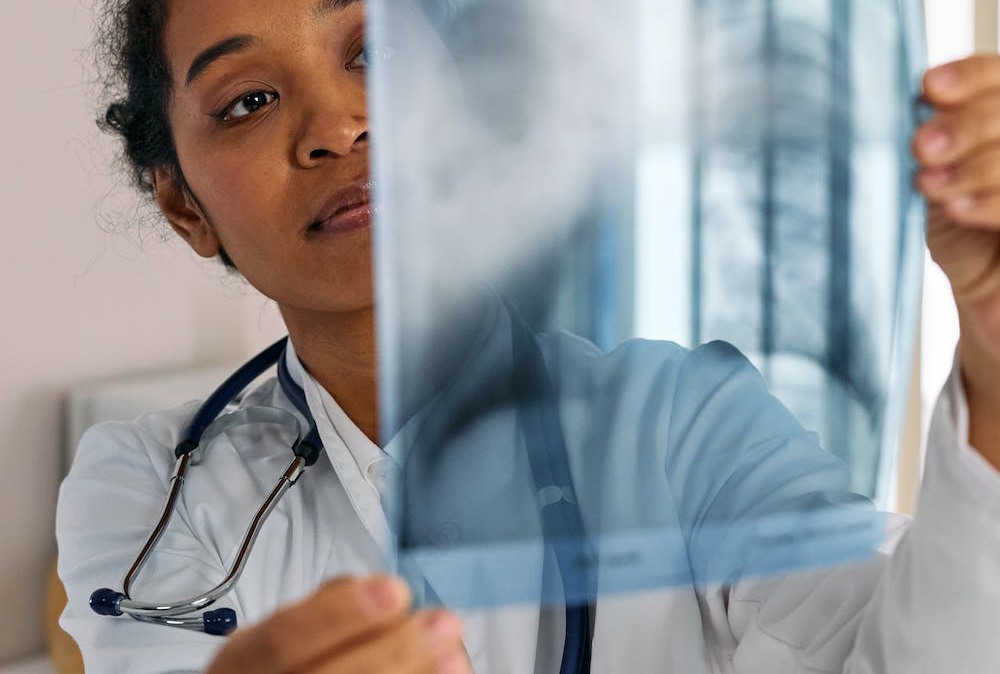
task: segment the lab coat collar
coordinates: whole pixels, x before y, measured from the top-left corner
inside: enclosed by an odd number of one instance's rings
[[[305,390],[314,389],[324,404],[319,410],[310,403],[310,409],[315,419],[318,411],[322,417],[338,417],[330,420],[337,433],[338,439],[346,445],[350,444],[340,435],[347,433],[352,436],[351,440],[360,443],[367,442],[377,449],[377,445],[367,438],[346,414],[335,400],[305,368],[298,356],[292,341],[288,340],[285,353],[286,363],[291,379]],[[402,449],[405,443],[390,441],[382,450],[392,458],[397,466],[402,466],[405,457]],[[421,424],[427,413],[426,408],[411,419],[397,437],[405,436],[408,429]]]

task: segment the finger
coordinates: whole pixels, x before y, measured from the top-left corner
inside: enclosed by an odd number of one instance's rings
[[[230,672],[272,674],[292,671],[324,653],[341,647],[366,635],[402,621],[410,604],[409,590],[400,580],[377,575],[364,581],[347,578],[328,582],[304,601],[281,610],[259,625],[235,633],[208,670],[208,674],[226,674]]]
[[[976,194],[964,195],[949,201],[942,202],[945,218],[951,223],[960,227],[969,227],[1000,231],[1000,190]]]
[[[1000,290],[1000,275],[997,271],[999,238],[996,233],[985,229],[975,229],[956,225],[944,217],[931,217],[927,233],[928,245],[932,258],[947,275],[956,299],[961,302],[977,302],[990,297],[995,297]]]
[[[1000,88],[1000,58],[996,55],[976,55],[971,57],[934,68],[926,73],[924,79],[924,96],[931,104],[937,106],[952,106],[964,103],[992,89]]]
[[[913,142],[913,154],[920,163],[927,167],[941,167],[953,163],[990,145],[1000,141],[1000,90],[982,97],[959,109],[939,112],[929,122],[918,129]]]
[[[415,615],[390,631],[383,631],[364,640],[339,653],[331,653],[302,671],[311,674],[354,674],[358,672],[369,674],[464,674],[469,671],[467,667],[468,662],[462,642],[462,624],[456,617],[444,610],[434,610]]]
[[[952,201],[964,195],[974,195],[1000,188],[1000,142],[968,157],[956,164],[943,167],[929,168],[921,170],[917,177],[916,184],[921,193],[925,195],[930,202],[935,203]]]

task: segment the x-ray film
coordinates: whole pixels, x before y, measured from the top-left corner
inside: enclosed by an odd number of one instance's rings
[[[922,206],[913,193],[909,140],[915,127],[924,46],[919,0],[369,0],[370,76],[377,211],[375,223],[382,435],[397,468],[388,505],[400,569],[422,602],[469,608],[532,602],[580,602],[602,595],[766,576],[866,558],[880,543],[907,381],[923,246]]]

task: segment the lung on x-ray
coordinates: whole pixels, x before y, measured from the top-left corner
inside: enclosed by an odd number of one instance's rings
[[[909,150],[924,59],[921,2],[911,0],[369,0],[369,55],[377,216],[375,226],[382,438],[398,469],[388,506],[400,564],[422,601],[469,607],[524,602],[577,602],[605,594],[769,575],[865,558],[880,544],[910,364],[923,241],[923,207],[913,192]]]

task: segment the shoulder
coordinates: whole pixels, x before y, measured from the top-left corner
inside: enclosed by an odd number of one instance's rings
[[[580,430],[581,438],[628,437],[631,443],[667,462],[667,467],[676,478],[694,470],[718,469],[723,476],[737,461],[747,459],[756,448],[767,448],[793,441],[815,449],[818,439],[804,430],[789,410],[770,392],[764,378],[747,357],[731,344],[716,340],[689,350],[675,343],[645,340],[629,340],[610,352],[603,352],[590,342],[565,333],[553,333],[539,339],[566,426]]]
[[[200,406],[200,401],[192,401],[174,408],[148,413],[131,422],[102,422],[88,429],[79,442],[70,472],[63,485],[63,492],[80,480],[96,478],[101,482],[135,478],[137,473],[158,477],[165,483],[172,469],[174,461],[173,449],[179,441],[185,425],[192,417]]]
[[[90,550],[89,540],[103,536],[116,536],[135,524],[145,527],[157,517],[176,464],[175,449],[203,401],[194,400],[172,408],[148,412],[130,422],[115,421],[99,423],[86,431],[79,442],[69,473],[60,486],[56,517],[56,532],[61,554],[77,549],[77,541],[81,550]],[[277,405],[278,390],[273,379],[261,384],[245,397],[241,405]],[[177,510],[184,519],[184,508],[181,502]],[[197,485],[189,484],[185,491],[190,492]],[[241,459],[252,460],[253,457],[241,455]]]
[[[203,400],[193,400],[172,408],[150,411],[129,422],[115,421],[98,423],[86,431],[80,441],[64,486],[71,485],[79,479],[97,476],[100,481],[114,481],[127,478],[134,478],[141,474],[156,478],[165,485],[173,471],[175,460],[175,449],[188,425],[202,404]],[[276,380],[270,379],[263,382],[244,398],[240,405],[275,404]]]
[[[70,548],[75,540],[94,535],[100,528],[109,531],[126,528],[133,518],[144,523],[157,515],[175,467],[175,449],[188,425],[203,402],[196,400],[171,408],[149,412],[130,422],[104,422],[91,427],[81,438],[69,472],[60,487],[57,508],[56,532],[60,548]],[[277,404],[274,380],[267,380],[247,395],[242,405]]]
[[[750,361],[733,345],[719,340],[690,349],[671,342],[632,339],[605,353],[590,342],[566,333],[554,333],[540,337],[540,345],[568,435],[579,435],[578,442],[586,444],[588,438],[626,437],[639,453],[653,453],[661,463],[671,456],[675,467],[680,456],[696,462],[715,451],[731,459],[740,447],[769,435],[795,435],[802,430],[793,417],[769,392],[764,379]]]
[[[715,341],[690,349],[673,342],[639,339],[625,341],[613,350],[605,352],[589,341],[565,331],[539,335],[539,344],[554,384],[564,392],[568,389],[584,389],[592,394],[602,391],[615,396],[632,395],[675,398],[682,388],[684,400],[695,401],[711,395],[724,383],[766,393],[766,384],[752,363],[733,345],[722,341]]]

